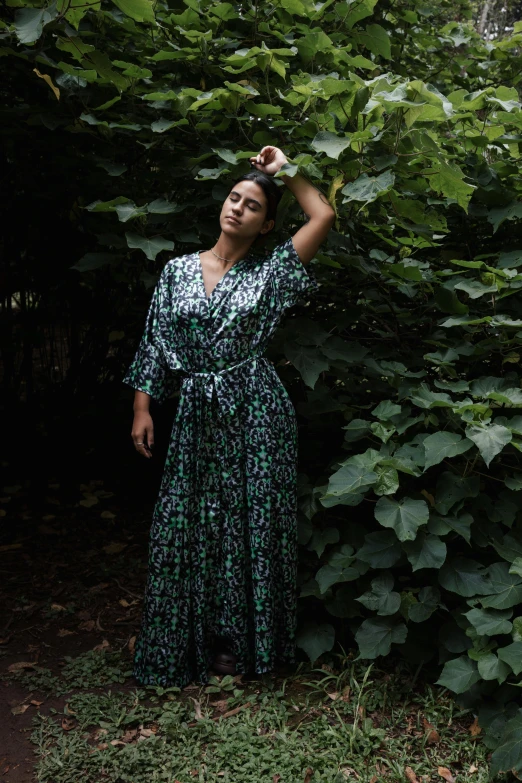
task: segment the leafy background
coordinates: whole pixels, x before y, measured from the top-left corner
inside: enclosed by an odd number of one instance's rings
[[[153,284],[167,259],[216,241],[219,208],[231,179],[249,169],[248,158],[266,144],[281,146],[289,158],[287,173],[301,172],[328,196],[338,220],[310,267],[322,287],[312,301],[295,309],[281,327],[269,353],[291,393],[300,418],[299,532],[301,545],[299,645],[313,661],[339,643],[356,646],[363,660],[396,654],[430,673],[477,712],[492,754],[492,773],[522,769],[520,689],[522,668],[522,476],[519,455],[522,445],[520,362],[522,264],[520,150],[522,114],[518,88],[522,70],[522,21],[484,34],[483,10],[466,2],[290,0],[234,4],[203,0],[28,3],[8,0],[0,34],[6,77],[2,84],[2,134],[10,199],[6,205],[3,381],[8,401],[23,401],[24,425],[45,438],[67,424],[42,414],[51,401],[74,399],[81,422],[92,422],[102,394],[105,406],[127,398],[118,385],[138,339]],[[294,234],[304,217],[288,191],[284,194],[276,228]]]

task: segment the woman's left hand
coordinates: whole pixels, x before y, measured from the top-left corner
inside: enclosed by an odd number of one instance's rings
[[[256,169],[268,175],[272,175],[276,174],[284,163],[288,162],[287,158],[279,148],[272,146],[265,146],[258,155],[250,158],[250,162],[254,165]]]

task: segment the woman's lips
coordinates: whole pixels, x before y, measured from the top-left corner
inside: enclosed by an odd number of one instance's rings
[[[230,216],[227,216],[227,219],[239,225],[240,225],[240,222]]]

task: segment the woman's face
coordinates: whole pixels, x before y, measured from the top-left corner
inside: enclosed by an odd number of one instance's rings
[[[274,226],[274,220],[265,220],[267,208],[267,200],[263,190],[258,184],[251,180],[242,180],[233,187],[223,204],[220,216],[220,223],[222,231],[230,236],[235,236],[254,240],[260,232],[265,233]]]

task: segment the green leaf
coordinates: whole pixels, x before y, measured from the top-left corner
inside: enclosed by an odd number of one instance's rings
[[[149,260],[155,260],[158,253],[164,250],[173,250],[175,246],[173,242],[162,237],[158,236],[151,238],[144,237],[134,233],[126,232],[125,235],[127,242],[129,248],[136,248],[142,250]]]
[[[313,389],[321,372],[328,370],[329,364],[325,360],[319,348],[310,346],[304,346],[294,342],[287,342],[284,346],[284,352],[287,359],[294,365],[301,375],[305,384],[312,389]]]
[[[351,546],[345,544],[331,553],[327,564],[320,568],[315,577],[316,580],[320,587],[321,593],[324,594],[332,585],[337,583],[356,580],[360,575],[360,571],[352,566],[354,559],[353,550]]]
[[[150,0],[112,0],[114,3],[122,12],[136,21],[141,22],[155,22],[154,3]]]
[[[365,32],[358,33],[358,38],[361,43],[374,54],[382,57],[386,59],[391,59],[391,50],[390,37],[384,28],[377,24],[372,24],[365,27]]]
[[[472,476],[467,478],[445,471],[439,477],[437,481],[435,499],[435,506],[437,511],[442,515],[446,515],[451,508],[459,501],[465,498],[478,496],[479,490],[479,480],[478,476]]]
[[[373,486],[373,490],[376,495],[381,496],[395,494],[399,487],[399,479],[397,470],[393,467],[381,464],[376,466],[375,471],[377,475],[377,480]]]
[[[394,529],[400,541],[414,540],[416,536],[418,528],[423,525],[427,524],[429,517],[429,511],[426,502],[422,500],[414,500],[407,497],[400,501],[392,500],[386,497],[382,497],[377,503],[375,507],[375,517],[379,523],[385,527]]]
[[[401,406],[387,400],[383,401],[372,410],[372,415],[382,421],[389,421],[391,417],[400,414],[402,410]]]
[[[493,752],[491,758],[489,774],[491,779],[497,778],[500,773],[506,773],[513,772],[518,779],[522,771],[522,710],[519,711],[516,716],[507,723],[497,746]]]
[[[464,614],[473,626],[479,635],[492,636],[496,634],[507,634],[511,632],[513,626],[509,619],[513,613],[509,610],[505,611],[485,610],[479,608],[475,608]]]
[[[428,468],[440,463],[443,459],[453,457],[465,452],[473,445],[470,439],[463,439],[459,434],[448,432],[438,432],[429,436],[425,439],[423,444],[426,456],[424,469],[427,470]]]
[[[296,636],[296,642],[297,646],[304,650],[313,664],[323,653],[332,650],[335,639],[335,632],[333,626],[327,623],[319,625],[312,623],[306,623]]]
[[[364,543],[362,547],[357,551],[356,555],[358,559],[364,562],[369,563],[372,568],[389,568],[395,564],[401,557],[401,550],[400,545],[393,531],[384,530],[370,533],[365,536]]]
[[[512,432],[507,428],[501,425],[495,424],[474,424],[467,427],[465,433],[468,438],[473,441],[478,448],[483,459],[488,467],[493,458],[512,440]]]
[[[489,583],[488,593],[492,593],[480,599],[483,606],[498,609],[508,609],[522,602],[522,579],[519,575],[509,573],[509,563],[493,563],[488,569]]]
[[[390,618],[383,618],[376,617],[367,619],[362,623],[357,632],[355,637],[359,648],[359,657],[365,659],[372,659],[389,654],[392,643],[401,644],[405,642],[407,635],[407,628],[403,623],[395,624]]]
[[[343,203],[353,201],[362,201],[366,204],[373,202],[380,196],[386,193],[393,187],[395,180],[395,175],[392,171],[388,170],[377,176],[369,176],[365,173],[360,175],[356,180],[347,184],[341,191],[346,197]]]
[[[439,582],[442,587],[463,597],[471,597],[479,595],[487,595],[490,591],[490,585],[487,578],[487,573],[486,568],[474,561],[464,558],[454,558],[443,565],[439,573]]]
[[[57,14],[56,8],[54,5],[54,14],[51,10],[52,6],[49,8],[23,8],[16,11],[15,16],[15,32],[21,44],[27,44],[34,43],[42,34],[44,26],[54,19]]]
[[[434,568],[439,569],[445,561],[447,552],[446,544],[437,536],[427,534],[420,532],[414,541],[404,541],[403,548],[412,566],[412,570],[415,571],[425,568]]]
[[[314,530],[312,536],[311,540],[307,548],[311,551],[315,551],[320,558],[328,544],[336,544],[339,540],[339,533],[338,528],[330,527],[322,530]]]
[[[377,479],[377,473],[362,467],[350,464],[343,466],[330,477],[326,496],[333,495],[342,495],[359,494],[366,491]]]
[[[322,131],[316,134],[316,135],[311,143],[312,148],[319,152],[325,152],[327,156],[337,160],[344,150],[349,147],[351,142],[349,136],[341,137],[329,131]]]
[[[436,684],[440,685],[447,688],[457,694],[463,693],[466,691],[481,678],[475,663],[470,660],[467,656],[461,656],[446,662],[440,677]]]
[[[509,665],[516,677],[522,673],[522,641],[516,641],[505,647],[498,649],[498,657],[508,665]]]
[[[468,203],[476,187],[464,182],[464,175],[462,171],[456,163],[439,160],[438,165],[425,171],[428,176],[431,187],[437,192],[449,198],[454,200],[467,212]]]
[[[408,611],[408,616],[411,621],[416,623],[423,622],[431,617],[438,607],[440,602],[440,591],[436,588],[430,586],[422,588],[419,592],[418,602],[409,606]]]
[[[179,211],[179,209],[177,205],[168,201],[164,199],[160,198],[161,199],[156,199],[147,205],[147,211],[152,214],[168,214]]]
[[[384,616],[395,614],[399,609],[401,602],[401,597],[399,593],[393,591],[394,580],[392,575],[387,571],[371,581],[371,591],[364,594],[355,600],[361,603],[368,609],[372,611],[377,611],[377,615]]]
[[[510,673],[510,669],[508,665],[500,660],[498,658],[494,653],[488,653],[488,654],[479,658],[478,663],[478,671],[483,680],[496,680],[500,683],[504,682],[507,677]]]
[[[70,268],[81,272],[93,270],[109,264],[115,260],[116,256],[110,253],[87,253],[74,265]]]

